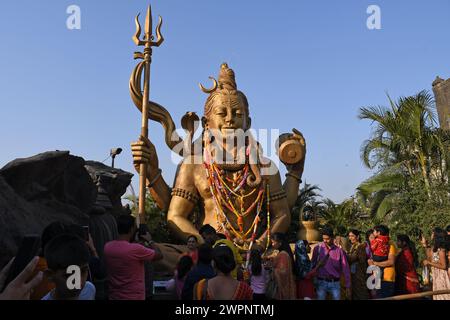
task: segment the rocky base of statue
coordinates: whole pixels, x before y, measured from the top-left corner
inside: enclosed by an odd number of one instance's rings
[[[22,237],[27,234],[40,234],[45,226],[54,221],[60,221],[85,225],[89,222],[89,213],[95,201],[97,193],[95,185],[84,167],[85,162],[82,158],[73,156],[64,151],[56,151],[52,152],[46,152],[29,158],[13,160],[0,170],[0,235],[0,265],[4,265],[17,251]]]
[[[27,158],[13,160],[0,170],[0,235],[0,266],[4,265],[17,251],[23,236],[27,234],[41,234],[44,228],[52,222],[57,221],[90,226],[90,231],[99,255],[102,256],[104,243],[117,238],[117,229],[114,216],[123,213],[123,208],[120,200],[131,180],[132,174],[118,169],[114,169],[97,162],[86,161],[80,157],[73,156],[67,151],[52,151],[43,153]]]

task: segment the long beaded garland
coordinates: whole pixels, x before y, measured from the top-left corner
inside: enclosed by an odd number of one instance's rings
[[[267,239],[265,251],[267,251],[269,247],[271,238],[270,227],[270,186],[271,185],[267,184],[267,198],[266,196],[267,202]]]
[[[247,162],[242,170],[234,180],[227,178],[226,176],[224,181],[221,175],[221,171],[211,159],[209,152],[209,144],[205,149],[205,157],[204,166],[209,184],[209,188],[213,198],[215,209],[215,216],[218,223],[225,233],[226,237],[231,239],[230,230],[225,226],[224,221],[229,226],[234,236],[241,240],[247,240],[251,231],[253,231],[250,240],[250,250],[256,238],[257,227],[261,220],[260,215],[264,201],[264,197],[266,198],[267,212],[267,228],[266,232],[267,238],[266,246],[265,250],[267,251],[270,241],[270,189],[269,184],[265,179],[259,188],[257,197],[247,209],[244,208],[244,199],[255,193],[258,188],[257,186],[247,194],[238,194],[237,192],[245,186],[249,173],[249,167]],[[243,218],[253,211],[257,206],[255,217],[250,227],[245,232]],[[235,229],[224,211],[223,206],[236,215],[239,231]],[[240,207],[238,211],[232,201],[233,196],[239,200]],[[228,185],[225,180],[233,183],[233,188]],[[249,156],[249,146],[246,151],[246,156]],[[243,248],[236,244],[238,247]]]

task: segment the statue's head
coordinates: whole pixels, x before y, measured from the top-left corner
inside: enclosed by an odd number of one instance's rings
[[[245,131],[251,128],[251,119],[249,115],[249,108],[247,98],[241,91],[237,90],[234,71],[228,67],[227,63],[222,63],[220,71],[218,81],[211,77],[214,83],[213,87],[210,89],[205,89],[201,84],[200,87],[204,93],[208,93],[209,95],[206,101],[202,121],[204,127],[210,129],[217,129],[223,132],[227,129],[242,129]]]

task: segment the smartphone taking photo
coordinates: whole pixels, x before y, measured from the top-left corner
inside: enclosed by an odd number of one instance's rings
[[[7,285],[17,277],[25,268],[31,261],[34,257],[38,255],[40,247],[40,236],[36,235],[26,235],[22,240],[21,244],[13,262],[10,269],[5,282],[3,290],[7,287]]]

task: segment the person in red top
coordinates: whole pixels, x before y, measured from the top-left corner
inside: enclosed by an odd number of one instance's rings
[[[388,260],[389,250],[389,240],[390,242],[389,233],[389,228],[383,225],[378,226],[374,227],[374,233],[375,239],[372,240],[370,244],[373,255],[372,259],[376,262],[382,262]]]
[[[117,222],[119,237],[117,240],[111,241],[105,244],[104,251],[104,257],[107,271],[109,298],[111,300],[145,300],[145,280],[144,261],[155,261],[163,258],[160,250],[154,245],[148,232],[141,237],[150,243],[148,248],[141,244],[137,243],[131,243],[135,234],[137,229],[134,217],[127,215],[118,216]]]
[[[396,295],[409,294],[416,293],[420,291],[419,287],[419,283],[418,276],[416,270],[417,265],[418,267],[418,259],[414,244],[407,235],[397,235],[397,245],[402,251],[397,255],[395,263],[396,274],[395,285],[395,291]]]
[[[193,235],[190,235],[187,239],[187,244],[188,250],[189,250],[187,254],[192,258],[194,265],[196,265],[198,261],[198,251],[197,246],[198,248],[198,242],[197,238]]]

